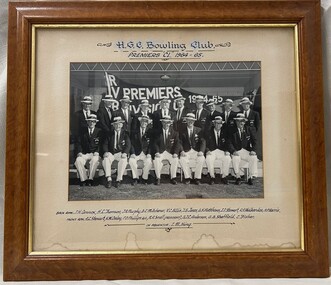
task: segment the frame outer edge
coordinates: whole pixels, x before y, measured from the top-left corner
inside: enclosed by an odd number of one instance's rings
[[[43,2],[21,3],[9,3],[9,15],[8,34],[12,35],[8,41],[8,62],[13,65],[8,65],[8,78],[6,156],[5,230],[4,247],[4,280],[56,280],[60,279],[71,280],[76,279],[81,273],[84,278],[96,279],[107,276],[120,277],[120,273],[113,270],[106,274],[93,263],[103,263],[102,269],[109,260],[119,271],[126,264],[123,256],[112,257],[98,256],[93,258],[89,257],[37,257],[31,258],[27,257],[28,215],[22,218],[22,213],[27,213],[29,171],[30,97],[29,64],[28,64],[30,48],[26,49],[30,35],[28,31],[32,22],[46,21],[50,22],[59,22],[58,18],[51,18],[52,9],[59,8],[67,2],[47,2],[45,14],[35,18],[33,7]],[[306,74],[301,74],[300,78],[305,84],[300,84],[303,89],[301,110],[302,116],[302,126],[306,133],[302,136],[305,149],[305,157],[311,154],[311,139],[307,138],[307,130],[316,122],[321,125],[320,129],[312,131],[317,140],[312,146],[318,145],[322,150],[315,159],[304,164],[309,171],[310,178],[304,175],[305,185],[311,189],[304,198],[305,206],[305,217],[306,235],[308,239],[306,255],[297,253],[288,255],[284,253],[263,255],[258,253],[242,254],[243,258],[239,260],[241,265],[246,264],[247,268],[236,267],[237,273],[229,270],[231,254],[211,255],[224,257],[225,262],[218,257],[218,261],[212,264],[213,258],[206,254],[168,255],[164,254],[154,255],[137,255],[131,260],[127,258],[128,264],[135,265],[135,274],[128,272],[121,276],[136,279],[145,277],[152,278],[168,278],[170,273],[179,278],[207,278],[206,272],[197,277],[197,272],[188,273],[180,266],[178,274],[173,274],[174,268],[171,261],[189,259],[192,268],[196,267],[198,258],[209,262],[210,266],[201,266],[210,272],[210,278],[219,277],[222,270],[227,272],[225,277],[256,277],[256,268],[261,263],[262,268],[270,266],[276,261],[280,267],[278,271],[274,269],[264,273],[260,270],[260,277],[272,277],[283,268],[282,263],[288,256],[288,260],[297,261],[297,265],[303,268],[290,267],[285,275],[279,273],[277,277],[300,277],[299,273],[305,276],[311,274],[317,277],[328,277],[327,235],[324,142],[320,139],[324,138],[323,114],[317,113],[315,118],[307,117],[303,111],[318,110],[323,104],[321,97],[316,98],[312,96],[322,92],[321,61],[321,48],[315,46],[313,56],[308,57],[308,38],[304,37],[299,51],[305,51],[306,62],[302,63],[303,73],[307,72],[318,82],[312,82],[317,91],[306,94],[315,88],[309,87]],[[304,0],[305,9],[309,12],[303,19],[303,23],[300,29],[300,35],[307,35],[309,30],[312,36],[316,30],[317,43],[321,43],[319,0]],[[81,269],[77,272],[64,272],[61,268],[76,262],[76,267]],[[252,3],[262,2],[266,4],[284,3],[299,4],[297,0],[288,1],[253,1]],[[166,272],[156,272],[154,268],[149,267],[153,265],[164,266]],[[312,171],[315,161],[324,164]],[[148,268],[150,273],[137,272],[139,269]],[[312,68],[307,63],[312,62],[319,66]],[[20,64],[24,67],[20,71],[14,68]],[[16,118],[14,110],[23,111]],[[248,3],[248,1],[228,1],[234,3]],[[232,259],[233,263],[238,259],[234,253]],[[83,2],[69,2],[73,4],[83,4]],[[313,262],[315,267],[307,269]],[[24,99],[17,102],[17,96]],[[16,128],[16,122],[23,125]],[[248,267],[255,271],[247,272]],[[8,175],[9,172],[14,173],[13,177]],[[304,60],[300,54],[300,63]],[[106,21],[99,17],[99,22]],[[79,17],[72,22],[79,22]],[[22,152],[17,155],[17,148]],[[256,265],[249,264],[254,260]],[[100,8],[101,3],[95,2]],[[213,2],[208,1],[204,6]],[[314,188],[313,182],[318,183]],[[18,95],[21,91],[25,95]],[[15,219],[16,214],[20,219]],[[154,261],[160,261],[159,265]],[[18,79],[15,83],[13,78]]]
[[[23,261],[27,254],[27,244],[26,235],[28,228],[28,193],[29,187],[27,187],[29,179],[29,144],[30,138],[29,133],[30,129],[29,122],[29,109],[30,105],[29,100],[29,56],[27,57],[25,53],[29,52],[29,41],[25,39],[29,37],[28,27],[29,23],[17,9],[18,3],[13,3],[9,2],[9,7],[8,36],[8,56],[8,69],[7,94],[7,111],[6,134],[6,161],[5,204],[5,219],[4,226],[5,230],[4,241],[4,262],[3,266],[4,280],[15,280],[16,276],[15,270]],[[20,213],[26,213],[24,216]],[[21,67],[19,70],[17,66]]]

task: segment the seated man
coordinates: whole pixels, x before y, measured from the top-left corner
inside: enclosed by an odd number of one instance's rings
[[[94,177],[99,163],[99,157],[100,141],[101,129],[95,127],[96,123],[98,122],[96,114],[90,114],[86,120],[88,127],[83,129],[77,140],[76,145],[77,158],[74,164],[78,172],[81,186],[92,186]],[[89,160],[89,172],[87,177],[85,165]]]
[[[221,116],[217,116],[213,121],[213,126],[206,137],[206,162],[210,176],[210,183],[211,185],[215,183],[215,173],[214,166],[216,160],[220,161],[221,165],[222,177],[222,181],[224,184],[228,184],[227,176],[229,175],[229,169],[231,161],[230,153],[227,151],[226,142],[225,131],[221,128],[224,122]]]
[[[124,121],[121,117],[115,117],[112,123],[114,130],[112,130],[109,136],[107,136],[102,146],[104,154],[103,156],[104,158],[102,163],[105,171],[105,175],[107,180],[106,188],[111,188],[112,184],[111,171],[111,165],[114,160],[118,161],[117,177],[115,187],[119,187],[123,179],[123,175],[125,171],[127,165],[127,161],[128,155],[130,151],[131,145],[128,132],[122,129]]]
[[[252,185],[254,180],[251,180],[257,176],[257,158],[255,150],[256,150],[256,142],[255,131],[251,131],[253,129],[245,125],[247,121],[244,114],[238,113],[234,119],[236,123],[236,127],[234,127],[228,135],[228,149],[232,155],[232,159],[234,171],[236,175],[236,183],[237,185],[241,184],[240,171],[240,161],[243,160],[249,162],[249,175],[248,184]]]
[[[176,174],[178,163],[178,155],[181,148],[178,137],[178,133],[173,130],[170,126],[173,122],[170,116],[165,116],[159,120],[162,122],[162,128],[159,134],[155,138],[153,142],[153,146],[154,160],[154,165],[156,177],[156,181],[155,184],[158,185],[160,184],[161,171],[162,167],[162,160],[168,160],[170,164],[171,168],[171,184],[177,184],[176,178]]]
[[[143,115],[138,118],[140,125],[139,129],[131,134],[131,153],[130,157],[129,162],[132,172],[132,176],[133,180],[132,185],[136,185],[138,181],[138,176],[137,163],[139,160],[143,161],[142,183],[146,185],[147,183],[149,172],[152,167],[152,163],[150,143],[151,137],[152,129],[150,125],[152,121],[147,115],[145,116]]]
[[[203,139],[203,134],[200,128],[194,126],[194,122],[196,121],[195,115],[192,113],[188,113],[184,119],[187,125],[186,129],[182,130],[179,135],[180,140],[183,150],[180,154],[180,161],[184,174],[185,180],[184,184],[189,184],[192,177],[191,169],[189,164],[190,160],[195,160],[195,182],[198,186],[200,184],[202,172],[203,165],[205,161],[204,152],[205,152],[206,142],[204,138]]]

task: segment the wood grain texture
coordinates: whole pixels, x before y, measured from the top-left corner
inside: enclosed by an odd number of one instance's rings
[[[301,1],[297,0],[267,1],[146,1],[132,2],[128,1],[108,2],[44,2],[10,3],[9,12],[7,126],[5,215],[4,262],[4,280],[64,280],[87,279],[214,278],[285,277],[325,277],[329,275],[328,259],[326,195],[324,140],[323,103],[320,16],[320,1],[309,0]],[[302,177],[304,209],[305,240],[306,248],[304,252],[244,253],[137,254],[117,255],[28,256],[28,214],[29,202],[30,144],[31,128],[30,57],[31,25],[39,23],[186,23],[297,23],[299,28],[301,117],[302,161]]]

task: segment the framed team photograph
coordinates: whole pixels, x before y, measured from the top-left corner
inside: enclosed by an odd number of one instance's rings
[[[4,280],[158,279],[175,278],[328,277],[324,148],[321,70],[320,19],[318,1],[306,1],[300,6],[296,0],[276,1],[256,1],[171,1],[39,2],[9,3],[8,93],[4,269]]]
[[[227,62],[171,62],[167,60],[160,62],[70,63],[70,123],[69,200],[159,199],[190,198],[263,198],[263,181],[261,103],[261,61]],[[172,52],[176,55],[194,54],[193,50],[183,53],[175,49],[179,44],[172,43],[169,49],[161,49],[153,54]],[[164,145],[165,138],[163,133],[167,130],[171,131],[163,150],[157,150]],[[115,128],[120,125],[119,135],[115,137]],[[165,122],[163,114],[168,113],[170,117]],[[165,157],[157,158],[158,152]],[[239,151],[238,155],[234,155],[234,151]],[[107,152],[113,154],[107,158]],[[243,125],[241,129],[236,126]]]

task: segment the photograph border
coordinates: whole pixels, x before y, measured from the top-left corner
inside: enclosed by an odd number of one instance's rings
[[[231,2],[227,1],[143,1],[136,2],[126,1],[89,2],[13,2],[9,4],[8,72],[6,170],[5,215],[4,260],[4,280],[55,280],[96,279],[204,278],[295,277],[329,277],[328,257],[324,140],[323,105],[320,17],[320,2],[315,0],[300,1],[296,0],[280,1],[243,1]],[[34,91],[33,63],[31,59],[34,49],[34,25],[45,25],[60,26],[64,23],[80,27],[84,24],[100,24],[104,23],[116,25],[149,24],[158,24],[175,27],[181,24],[232,24],[244,26],[264,25],[293,25],[298,27],[298,55],[299,69],[296,73],[300,96],[299,105],[299,120],[301,132],[298,137],[301,142],[301,165],[303,196],[303,241],[305,245],[303,252],[241,252],[144,253],[107,255],[81,253],[56,255],[41,254],[37,255],[30,254],[29,242],[33,234],[31,229],[32,213],[29,209],[32,205],[31,173],[33,168],[31,154],[34,123],[33,95]],[[131,13],[126,10],[129,4]]]
[[[72,88],[72,78],[79,79],[79,73],[85,73],[87,72],[93,75],[95,73],[107,73],[112,75],[116,74],[116,80],[118,80],[120,88],[124,89],[124,88],[128,89],[137,87],[150,88],[168,86],[172,86],[172,84],[165,81],[154,86],[152,83],[146,85],[142,82],[137,83],[137,78],[135,83],[131,83],[130,80],[126,81],[121,78],[121,73],[135,72],[139,71],[143,73],[148,71],[137,70],[133,69],[145,64],[149,65],[148,73],[158,72],[165,73],[174,79],[172,72],[176,72],[182,75],[186,73],[197,72],[208,74],[208,72],[213,73],[219,72],[221,74],[225,74],[230,71],[234,73],[233,78],[236,72],[240,73],[244,71],[251,72],[258,72],[260,78],[258,86],[261,88],[261,61],[256,60],[234,61],[219,60],[211,61],[200,61],[194,62],[194,60],[184,58],[186,61],[178,61],[159,59],[159,61],[155,60],[136,60],[133,62],[123,60],[114,62],[110,61],[106,62],[70,62],[70,88]],[[263,177],[264,169],[262,165],[263,147],[262,137],[263,137],[262,131],[260,131],[257,141],[258,151],[257,149],[258,163],[258,175],[254,178],[254,186],[250,185],[248,191],[242,189],[241,195],[235,194],[227,196],[224,192],[213,193],[212,195],[204,194],[199,197],[189,197],[185,198],[176,196],[178,194],[183,194],[181,186],[191,185],[195,188],[195,194],[198,195],[202,193],[197,190],[197,186],[193,186],[195,183],[193,177],[189,184],[184,184],[185,180],[183,166],[180,161],[180,159],[178,160],[177,175],[176,181],[178,182],[179,190],[174,194],[166,194],[155,197],[155,191],[159,193],[167,193],[162,186],[156,186],[157,189],[152,190],[154,197],[150,197],[143,192],[143,197],[139,194],[129,197],[118,195],[121,191],[116,191],[116,186],[109,190],[107,194],[103,193],[102,195],[98,196],[100,189],[105,187],[105,177],[103,171],[101,175],[97,173],[94,175],[96,182],[93,188],[95,196],[92,198],[88,198],[83,194],[77,194],[86,186],[78,185],[79,180],[77,170],[74,166],[75,157],[74,153],[74,149],[69,150],[72,152],[69,161],[69,184],[68,182],[69,201],[95,201],[118,200],[158,200],[191,199],[246,199],[263,199],[265,194],[264,189]],[[175,86],[181,88],[181,92],[187,93],[185,96],[186,100],[184,104],[186,108],[190,109],[190,112],[194,112],[195,99],[192,99],[191,96],[201,95],[208,98],[217,97],[222,101],[215,102],[215,106],[217,113],[222,112],[224,101],[230,95],[212,95],[213,91],[207,92],[194,92],[194,91],[185,89],[181,84],[176,82]],[[166,34],[167,30],[163,25],[138,25],[130,25],[130,28],[125,25],[92,25],[94,26],[84,25],[87,29],[91,27],[95,30],[99,30],[105,28],[113,30],[122,30],[127,31],[138,29],[157,29],[162,28]],[[205,29],[205,30],[230,29],[234,31],[237,29],[244,28],[239,25],[234,24],[228,25],[188,25],[183,24],[179,25],[176,25],[176,29],[183,31],[184,33],[188,30]],[[213,186],[208,184],[208,168],[206,163],[204,161],[203,168],[203,178],[201,179],[202,189],[210,188],[219,190],[221,181],[217,181]],[[73,117],[77,111],[81,110],[81,103],[76,102],[74,103],[70,102],[69,106],[70,108],[70,133],[72,133],[75,127],[75,123]],[[256,25],[253,27],[258,28],[267,29],[271,27],[274,28],[289,28],[293,29],[293,41],[296,46],[297,40],[297,29],[295,25],[282,25],[278,26],[272,25]],[[137,120],[140,109],[138,105],[142,99],[138,99],[138,96],[132,95],[129,109],[134,112],[133,118]],[[123,186],[133,188],[129,186],[132,176],[132,170],[129,162],[128,161],[126,171],[123,177]],[[93,95],[92,96],[94,105],[96,101],[100,106],[93,105],[94,109],[92,111],[100,110],[101,106],[99,100],[103,101],[103,97],[105,93],[100,91]],[[155,185],[155,171],[153,166],[149,172],[148,182],[144,187],[147,191],[151,186]],[[150,115],[153,116],[153,114],[160,106],[156,107],[155,105],[160,103],[155,102],[156,98],[149,98],[149,104],[151,104],[150,111]],[[230,164],[230,174],[228,177],[229,180],[234,180],[229,183],[231,186],[240,188],[240,185],[235,186],[234,181],[235,181],[234,176],[232,161]],[[239,102],[234,102],[233,107],[231,110],[237,113],[240,113],[239,95],[237,94],[235,99],[230,98]],[[251,98],[253,110],[258,112],[261,118],[262,109],[261,103],[263,102],[253,105],[253,102],[258,101]],[[213,69],[207,69],[203,70],[194,68],[194,64],[201,66],[207,64],[213,65]],[[248,164],[242,168],[245,168],[247,172],[243,172],[242,175],[243,183],[248,183]],[[52,25],[42,26],[44,25],[36,25],[38,26],[33,26],[34,34],[36,29],[53,29]],[[171,102],[170,110],[177,112],[174,99],[178,96],[175,94],[174,98],[170,97]],[[140,180],[136,185],[138,189],[136,193],[140,193],[142,184]],[[72,89],[70,92],[70,98],[75,96],[79,98],[84,96],[77,94],[74,95]],[[236,63],[243,63],[247,67],[243,68],[236,67]],[[191,70],[182,70],[180,66],[190,66]],[[116,113],[120,108],[112,106],[113,113]],[[250,91],[240,93],[241,98],[245,94],[254,90],[250,87]],[[129,64],[130,68],[130,71],[122,69],[124,67]],[[101,162],[98,167],[97,172],[103,169]],[[221,176],[221,169],[218,170],[215,170],[216,177],[219,171],[219,175]],[[95,65],[92,70],[88,69],[94,64],[99,65],[96,69]],[[110,66],[105,67],[107,64],[112,66],[115,70],[110,70]],[[202,108],[209,112],[207,105]],[[116,172],[116,166],[112,166],[112,170]],[[33,51],[32,59],[34,62],[35,54]],[[120,98],[117,97],[116,102],[120,103]],[[35,149],[31,149],[31,154],[35,153]],[[55,25],[58,27],[66,28],[66,26]],[[190,168],[195,167],[190,161]],[[181,132],[177,129],[173,129],[179,134]],[[253,29],[249,26],[246,26],[245,29]],[[297,59],[295,62],[296,68],[298,64]],[[192,173],[192,178],[195,172],[193,168]],[[261,120],[261,129],[263,129],[263,124]],[[254,194],[251,194],[251,190],[255,190]],[[153,129],[151,121],[149,126]],[[131,144],[134,148],[135,146],[131,140]],[[255,181],[261,179],[262,183]],[[221,75],[219,75],[219,79],[223,79]],[[187,88],[191,88],[185,82]],[[261,97],[260,91],[257,96]],[[138,169],[142,171],[141,165]],[[97,100],[94,96],[100,97]],[[177,123],[173,122],[172,127]],[[299,122],[296,121],[299,129]],[[168,174],[162,173],[165,177]],[[86,70],[86,65],[90,66]],[[300,96],[297,92],[295,96]],[[128,157],[129,159],[131,155],[131,151]],[[188,195],[186,190],[184,195]],[[221,166],[215,166],[216,169]],[[30,179],[33,180],[33,174]],[[34,124],[30,127],[33,129]],[[297,48],[295,53],[297,56]],[[135,64],[131,67],[131,63]],[[154,71],[155,65],[157,69]],[[158,70],[162,67],[162,71]],[[108,94],[112,93],[108,90]],[[74,144],[71,140],[70,144]],[[89,94],[94,93],[89,91]],[[85,79],[81,79],[77,81],[84,80]],[[218,69],[214,66],[218,66]],[[96,126],[98,128],[98,122]],[[302,154],[298,154],[299,157]],[[31,158],[33,160],[33,154]],[[87,164],[85,168],[88,168]],[[170,184],[170,181],[166,182]],[[124,190],[128,190],[126,187]],[[90,195],[90,191],[87,195]],[[100,85],[97,87],[101,88]],[[102,88],[107,88],[107,86]],[[257,191],[259,195],[256,194]],[[295,119],[298,121],[298,118]],[[119,188],[122,190],[122,187]],[[33,142],[31,142],[32,146]]]

